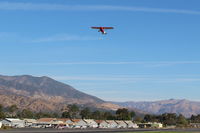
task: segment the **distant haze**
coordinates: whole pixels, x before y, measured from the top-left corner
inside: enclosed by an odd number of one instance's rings
[[[200,114],[200,102],[186,100],[186,99],[179,100],[173,99],[169,99],[171,100],[154,101],[154,102],[149,101],[143,102],[112,102],[115,104],[129,108],[132,108],[140,110],[145,111],[152,114],[156,114],[171,113],[182,114],[187,117],[191,117],[189,116],[194,115]]]

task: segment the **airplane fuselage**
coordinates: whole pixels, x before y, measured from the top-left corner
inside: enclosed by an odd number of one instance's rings
[[[103,27],[100,27],[99,31],[103,34],[107,34],[104,29]]]

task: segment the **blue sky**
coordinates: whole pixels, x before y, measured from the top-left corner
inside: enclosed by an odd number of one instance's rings
[[[200,51],[199,53],[200,45],[200,17],[199,0],[97,0],[5,0],[0,0],[0,62],[0,74],[5,75],[22,75],[27,74],[37,76],[48,76],[60,81],[71,85],[79,90],[96,96],[105,100],[120,101],[134,101],[157,100],[173,98],[178,99],[200,100],[199,96],[200,90]],[[115,30],[109,30],[107,35],[102,35],[95,30],[90,29],[91,26],[114,26]]]

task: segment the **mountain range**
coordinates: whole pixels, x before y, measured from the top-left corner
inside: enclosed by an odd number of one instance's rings
[[[117,104],[124,107],[128,108],[132,108],[140,110],[148,113],[155,114],[171,113],[182,114],[187,117],[191,117],[189,116],[194,115],[200,114],[200,102],[195,101],[191,101],[184,99],[170,99],[168,100],[155,101],[135,102],[131,101],[127,102],[112,102],[113,104]]]
[[[16,104],[21,110],[27,108],[37,112],[42,111],[59,111],[66,108],[68,104],[76,104],[93,108],[97,109],[112,110],[116,110],[119,108],[125,107],[130,109],[134,111],[139,114],[143,114],[148,113],[154,114],[173,113],[182,114],[187,117],[189,117],[193,114],[194,115],[200,114],[200,102],[186,100],[186,99],[179,100],[173,99],[157,101],[137,102],[109,102],[88,94],[79,91],[71,86],[55,80],[51,78],[45,76],[41,77],[35,77],[30,75],[14,76],[4,76],[0,75],[0,104],[6,107]]]
[[[92,96],[77,90],[71,86],[57,81],[51,78],[45,76],[41,77],[36,77],[28,75],[16,76],[2,76],[1,74],[0,79],[0,104],[4,105],[6,107],[15,104],[20,108],[22,109],[24,108],[28,108],[34,111],[58,111],[64,108],[69,104],[75,104],[89,106],[95,108],[107,109],[111,110],[115,110],[120,107],[119,106],[105,101],[94,96]]]

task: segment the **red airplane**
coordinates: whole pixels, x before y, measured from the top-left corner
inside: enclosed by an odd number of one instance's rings
[[[99,29],[98,33],[99,32],[101,32],[103,34],[107,34],[105,30],[106,29],[115,29],[112,27],[90,27],[93,29]]]

